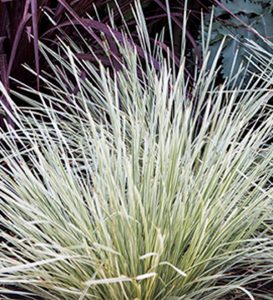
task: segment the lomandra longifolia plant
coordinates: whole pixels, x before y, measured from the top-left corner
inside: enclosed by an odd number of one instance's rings
[[[16,95],[32,105],[32,110],[16,107],[2,85],[1,89],[14,111],[13,120],[17,127],[1,133],[0,202],[1,243],[0,248],[0,293],[3,298],[66,300],[73,299],[158,299],[269,299],[273,297],[270,287],[273,272],[272,203],[273,148],[271,144],[273,121],[272,107],[267,104],[272,95],[273,63],[257,45],[249,44],[253,62],[260,66],[259,73],[252,75],[247,85],[242,86],[233,77],[220,85],[216,84],[219,49],[209,72],[206,67],[209,41],[203,41],[204,64],[200,70],[196,68],[193,86],[189,89],[185,63],[185,23],[182,32],[181,58],[178,73],[173,66],[172,51],[166,57],[156,42],[151,44],[139,1],[133,11],[137,24],[139,42],[145,50],[145,59],[140,57],[136,48],[123,36],[122,43],[116,39],[116,45],[122,58],[122,66],[119,70],[104,67],[97,59],[96,64],[79,60],[75,54],[78,46],[69,39],[60,41],[58,54],[41,44],[41,51],[51,66],[50,74],[42,73],[41,78],[49,92],[36,92],[26,86],[28,97],[23,92]],[[153,59],[159,62],[160,70],[154,66]]]

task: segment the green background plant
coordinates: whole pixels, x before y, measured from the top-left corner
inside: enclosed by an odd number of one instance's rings
[[[211,57],[208,64],[208,68],[212,65],[214,56],[215,56],[224,37],[225,39],[222,55],[222,74],[226,77],[236,74],[240,68],[240,64],[248,64],[247,55],[247,50],[244,46],[248,39],[254,41],[268,51],[272,53],[272,49],[264,42],[264,38],[270,41],[273,41],[273,26],[272,1],[266,0],[259,1],[251,0],[234,1],[224,0],[220,1],[216,1],[216,6],[214,10],[214,20],[209,31],[211,15],[207,13],[204,18],[204,26],[205,32],[210,32],[210,41],[209,46],[211,53]],[[250,71],[255,72],[256,68],[252,67]]]

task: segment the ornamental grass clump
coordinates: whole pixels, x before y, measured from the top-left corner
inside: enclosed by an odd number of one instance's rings
[[[247,86],[243,88],[233,77],[219,86],[216,82],[218,53],[211,69],[207,73],[208,49],[204,41],[204,63],[201,70],[196,69],[193,87],[189,87],[183,58],[178,71],[174,70],[171,55],[165,58],[157,44],[150,44],[141,10],[138,5],[135,14],[138,25],[139,40],[146,52],[146,60],[139,58],[136,48],[125,40],[123,44],[116,42],[123,59],[121,69],[117,70],[78,60],[75,54],[77,47],[72,41],[60,43],[60,52],[54,53],[41,44],[41,50],[51,64],[52,74],[42,74],[41,79],[47,87],[43,92],[28,91],[17,95],[32,105],[32,109],[15,107],[2,85],[2,91],[13,106],[12,118],[17,127],[7,132],[1,132],[0,205],[1,242],[0,247],[0,293],[3,298],[66,300],[101,299],[158,299],[264,299],[272,299],[273,295],[269,288],[273,275],[272,204],[273,147],[271,143],[273,126],[272,108],[268,103],[272,95],[273,69],[269,63],[257,74],[253,74]],[[161,64],[160,72],[154,67],[153,58]],[[263,64],[266,59],[256,55]],[[182,55],[185,48],[183,36]],[[249,49],[255,50],[253,43]]]

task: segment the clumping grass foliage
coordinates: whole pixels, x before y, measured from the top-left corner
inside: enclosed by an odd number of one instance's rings
[[[216,84],[218,52],[211,70],[206,69],[208,42],[203,43],[204,64],[201,70],[195,70],[193,87],[189,89],[183,58],[178,71],[174,70],[171,57],[164,58],[158,43],[150,45],[141,8],[137,5],[135,9],[140,42],[147,53],[145,61],[140,59],[135,48],[128,43],[116,44],[123,56],[123,68],[114,71],[88,62],[78,61],[75,55],[77,48],[70,40],[69,48],[63,41],[60,45],[62,56],[41,46],[52,68],[51,77],[45,75],[42,79],[50,92],[38,93],[31,90],[29,96],[17,95],[32,104],[32,109],[17,108],[13,105],[16,128],[1,134],[0,187],[0,223],[1,227],[0,262],[0,292],[2,299],[8,298],[64,300],[75,299],[157,300],[168,299],[257,299],[273,299],[272,291],[266,289],[273,277],[272,202],[273,148],[271,144],[273,125],[273,113],[268,101],[272,96],[271,89],[273,70],[262,50],[250,45],[256,52],[261,65],[259,74],[254,74],[244,89],[232,79],[220,85]],[[161,63],[161,72],[156,70],[151,56]],[[181,51],[185,51],[184,36]],[[71,88],[76,86],[76,90],[71,94]]]

